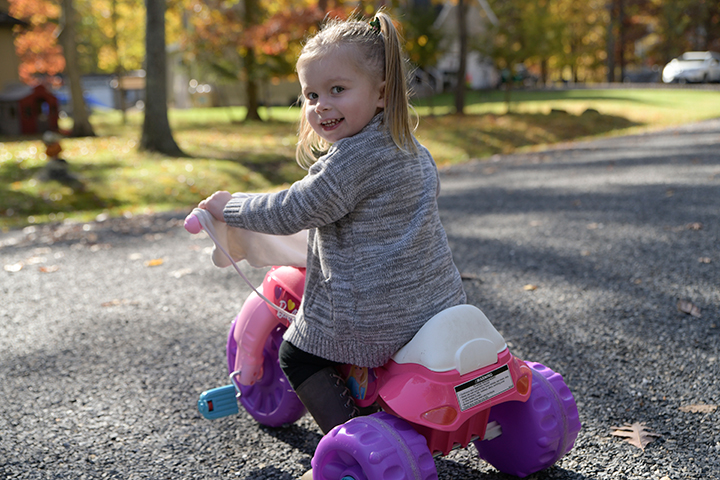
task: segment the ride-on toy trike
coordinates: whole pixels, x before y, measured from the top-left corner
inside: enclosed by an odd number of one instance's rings
[[[354,418],[336,427],[321,439],[311,462],[314,479],[341,480],[437,479],[434,457],[474,442],[480,457],[502,472],[524,477],[554,464],[571,449],[581,427],[575,402],[561,375],[538,363],[522,361],[511,354],[503,338],[479,309],[470,305],[459,305],[439,313],[429,320],[408,344],[401,348],[386,365],[373,369],[345,366],[340,370],[359,408],[377,404],[381,412]],[[238,399],[249,414],[262,424],[275,427],[293,423],[306,412],[278,365],[278,349],[285,331],[302,298],[305,274],[303,267],[271,267],[259,289],[250,294],[231,326],[227,343],[227,358],[231,384],[203,392],[198,402],[199,411],[210,420],[238,413]],[[186,220],[185,227],[193,234],[205,229],[222,251],[223,240],[215,237],[212,216],[197,208]]]

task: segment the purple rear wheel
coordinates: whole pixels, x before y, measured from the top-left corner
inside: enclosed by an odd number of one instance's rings
[[[252,386],[238,385],[241,393],[240,402],[246,410],[255,420],[264,425],[272,427],[277,427],[293,423],[303,416],[306,410],[287,380],[279,365],[278,358],[278,351],[286,327],[279,325],[268,335],[263,351],[263,376]],[[233,321],[229,334],[227,346],[227,355],[229,374],[234,370],[237,346],[233,333],[236,325]]]
[[[425,438],[414,430],[406,421],[384,412],[380,412],[369,416],[353,418],[344,424],[336,427],[321,439],[312,460],[313,480],[347,479],[354,480],[403,480],[408,479],[437,480],[437,473],[434,460],[427,446]]]
[[[530,398],[525,402],[512,401],[493,406],[490,412],[489,421],[499,422],[503,433],[494,439],[474,442],[480,457],[502,472],[520,477],[524,477],[551,466],[571,450],[581,426],[575,401],[561,375],[539,363],[525,362],[533,371],[532,388]]]

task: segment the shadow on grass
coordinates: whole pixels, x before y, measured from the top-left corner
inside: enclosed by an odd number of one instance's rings
[[[8,225],[23,224],[28,217],[38,217],[49,216],[60,219],[66,215],[78,212],[102,210],[115,207],[121,204],[105,183],[106,172],[120,167],[119,163],[103,164],[84,163],[71,165],[71,171],[81,174],[72,182],[63,182],[55,180],[42,180],[43,164],[25,167],[15,163],[5,163],[0,170],[0,216],[8,217]],[[23,182],[26,188],[20,187]]]
[[[623,95],[622,92],[599,89],[533,90],[516,89],[511,91],[509,99],[513,103],[530,102],[528,103],[558,101],[625,102],[641,105],[658,106],[664,103],[661,90],[650,91],[650,95],[646,97],[640,96],[635,93],[631,95]],[[507,102],[506,94],[504,90],[469,92],[466,102],[466,108],[471,108],[479,104],[502,104]],[[442,94],[432,98],[432,100],[422,99],[414,99],[413,104],[417,106],[428,107],[454,107],[454,96],[450,94]]]
[[[0,185],[0,214],[10,217],[14,215],[21,217],[66,214],[78,212],[100,210],[113,207],[120,203],[115,199],[101,196],[94,189],[87,189],[83,191],[75,191],[56,182],[47,182],[55,185],[51,189],[52,193],[45,192],[36,194],[11,190],[5,185]]]
[[[554,111],[548,114],[534,113],[466,115],[448,115],[422,118],[417,134],[435,156],[437,162],[444,165],[458,163],[458,159],[451,156],[448,152],[452,150],[463,156],[460,160],[485,158],[497,154],[506,154],[524,148],[569,141],[592,136],[602,135],[640,125],[623,117],[601,114],[592,110],[588,110],[581,115],[575,115],[560,111]]]
[[[244,166],[253,171],[261,175],[270,182],[275,185],[290,184],[302,178],[307,173],[298,166],[293,159],[282,158],[278,159],[276,155],[273,160],[259,160],[256,156],[253,160],[246,157],[236,160]]]
[[[267,133],[268,129],[280,134],[294,134],[297,129],[297,123],[279,120],[249,121],[240,121],[229,119],[226,121],[216,119],[209,121],[201,118],[194,120],[187,117],[182,119],[177,119],[173,124],[173,133],[181,133],[187,131],[211,129],[219,132],[231,134],[240,134]]]
[[[0,162],[0,223],[20,226],[32,215],[41,223],[54,214],[86,216],[105,210],[111,215],[122,213],[123,209],[160,211],[194,204],[216,190],[251,191],[265,190],[293,183],[307,174],[294,160],[295,126],[292,122],[246,122],[240,125],[217,122],[198,125],[194,122],[184,122],[174,130],[189,158],[178,158],[132,151],[125,154],[111,152],[125,151],[133,135],[132,126],[119,126],[124,136],[118,140],[106,136],[88,140],[87,150],[98,152],[96,156],[82,157],[70,161],[70,171],[77,174],[85,185],[85,191],[76,191],[57,182],[42,182],[36,178],[42,166],[26,162]],[[624,118],[591,111],[578,115],[555,111],[550,113],[536,113],[426,116],[421,119],[418,138],[431,152],[440,166],[514,152],[519,149],[568,141],[623,130],[638,124]],[[79,147],[68,141],[68,153]]]
[[[243,151],[222,151],[210,145],[203,156],[197,155],[201,149],[193,148],[194,159],[211,160],[236,164],[255,174],[259,175],[269,183],[273,185],[290,184],[302,178],[307,173],[296,162],[294,158],[282,152],[264,152],[250,149]]]

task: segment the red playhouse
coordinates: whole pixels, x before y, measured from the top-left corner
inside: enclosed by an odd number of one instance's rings
[[[22,84],[13,84],[0,91],[0,135],[10,136],[40,134],[46,131],[58,131],[58,118],[59,114],[57,98],[43,85],[38,85],[33,87]]]

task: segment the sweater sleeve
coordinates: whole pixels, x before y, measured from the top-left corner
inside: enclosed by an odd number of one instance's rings
[[[317,228],[336,222],[353,210],[367,182],[369,165],[358,152],[364,150],[341,140],[330,151],[310,168],[308,174],[289,188],[280,192],[255,195],[245,198],[233,198],[224,208],[224,217],[228,225],[263,233],[279,235],[290,235],[306,229]]]

